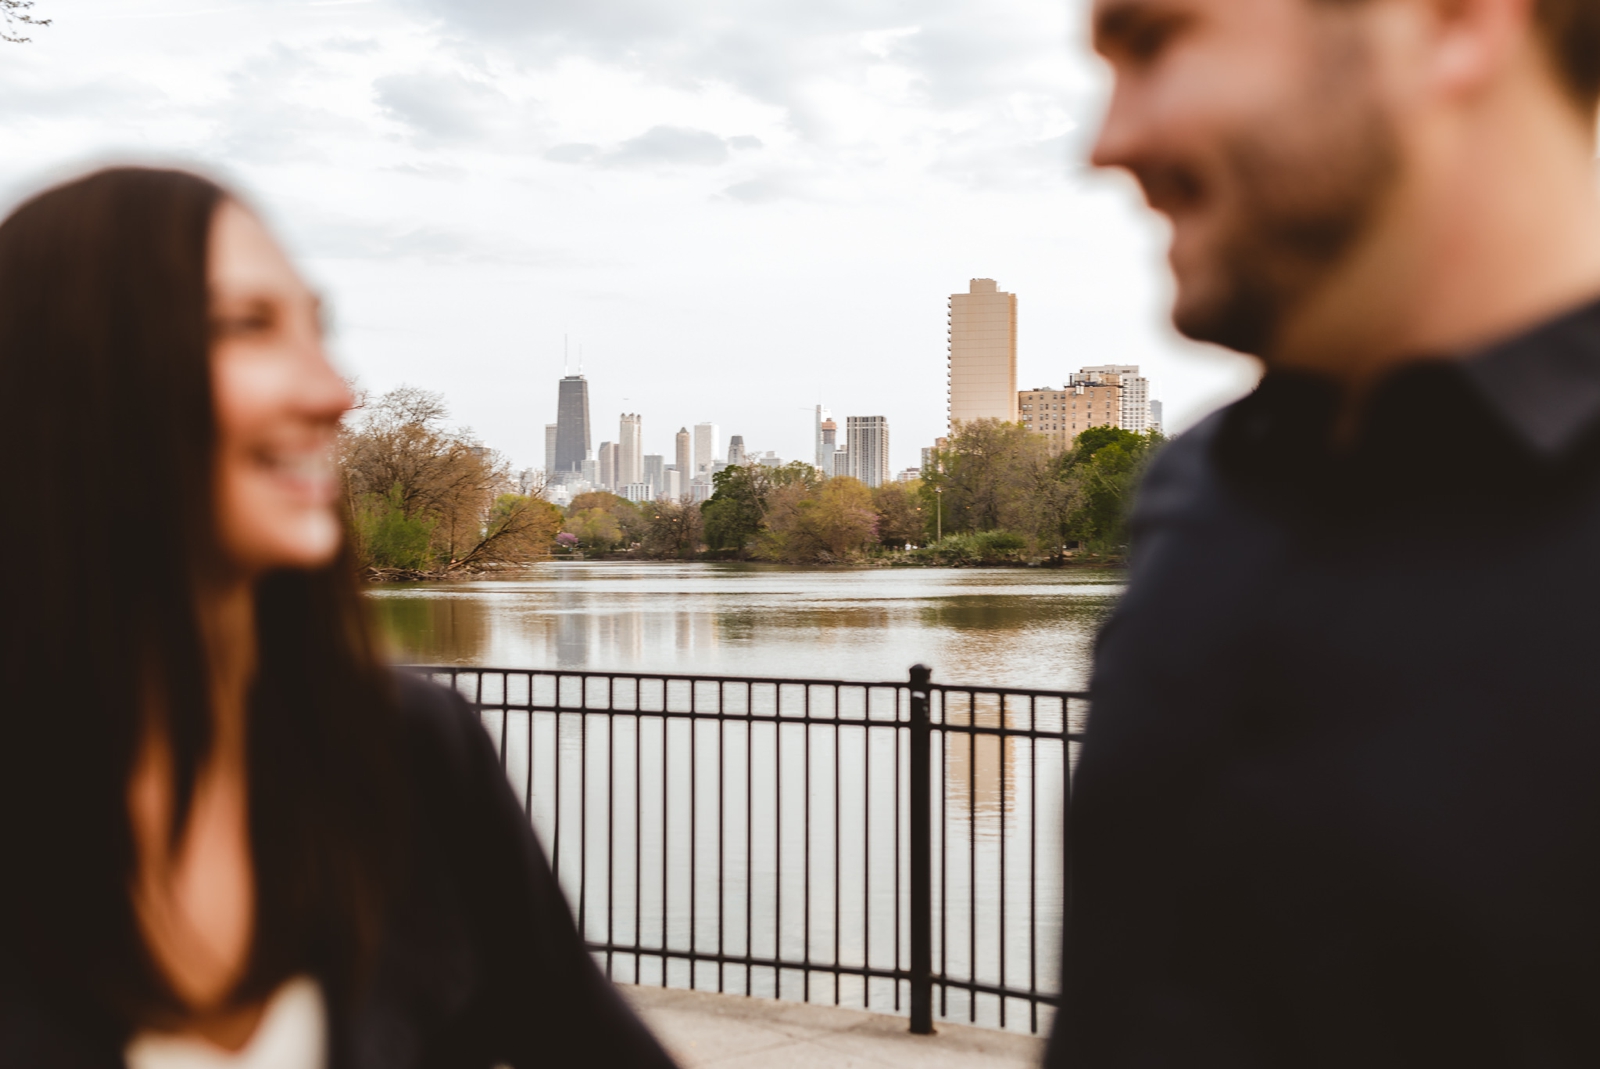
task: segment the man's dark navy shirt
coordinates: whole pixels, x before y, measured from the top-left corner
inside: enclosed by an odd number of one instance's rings
[[[1069,828],[1072,867],[1063,1000],[1048,1060],[1052,1067],[1600,1067],[1600,303],[1470,357],[1408,364],[1373,391],[1355,435],[1335,445],[1335,390],[1319,380],[1270,373],[1255,392],[1177,440],[1154,463],[1136,505],[1130,587],[1098,642],[1091,718],[1076,777]]]

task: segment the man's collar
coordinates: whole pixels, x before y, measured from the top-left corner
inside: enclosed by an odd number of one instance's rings
[[[1537,454],[1552,460],[1564,454],[1600,420],[1600,301],[1595,301],[1548,321],[1524,333],[1466,358],[1460,365],[1461,372],[1478,391],[1490,409]]]

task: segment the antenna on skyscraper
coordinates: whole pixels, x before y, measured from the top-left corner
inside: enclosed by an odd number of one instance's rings
[[[568,350],[568,337],[565,333],[563,336],[563,373],[564,377],[570,377],[570,366]]]

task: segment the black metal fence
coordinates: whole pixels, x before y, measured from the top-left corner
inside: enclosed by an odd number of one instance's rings
[[[1089,705],[1082,693],[935,684],[920,665],[902,682],[865,682],[441,667],[415,669],[463,692],[478,708],[576,913],[578,925],[607,975],[619,980],[832,1003],[909,1014],[913,1032],[930,1032],[935,1017],[1036,1032],[1048,1026],[1059,970],[1060,924],[1067,863],[1063,822],[1077,740]]]

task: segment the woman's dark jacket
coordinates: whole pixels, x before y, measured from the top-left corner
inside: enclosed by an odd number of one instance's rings
[[[411,864],[418,877],[390,922],[368,993],[354,1006],[330,999],[330,1069],[471,1069],[586,1066],[671,1068],[673,1063],[595,966],[582,944],[565,901],[478,718],[458,695],[410,676],[399,681],[415,819]],[[120,1043],[99,1038],[114,1034],[73,1006],[51,1004],[6,955],[0,952],[0,1069],[122,1069]]]

